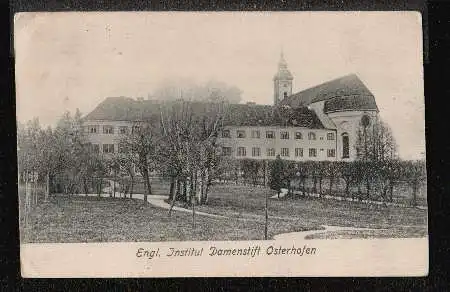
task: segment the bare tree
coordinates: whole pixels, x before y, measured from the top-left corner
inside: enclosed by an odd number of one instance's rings
[[[188,200],[192,203],[206,204],[208,192],[218,161],[217,157],[219,146],[216,142],[221,126],[222,117],[225,109],[225,103],[201,103],[184,101],[168,102],[161,106],[161,123],[164,140],[164,151],[166,154],[166,164],[170,170],[169,172],[173,177],[177,185],[183,183],[183,193],[186,193]],[[172,206],[177,198],[177,194],[173,195]],[[171,189],[178,189],[175,186]]]
[[[131,131],[124,135],[119,143],[120,147],[128,154],[124,159],[130,159],[136,166],[143,177],[146,190],[144,194],[144,204],[147,204],[148,195],[152,195],[152,191],[150,179],[150,172],[155,169],[157,161],[157,149],[161,137],[157,118],[153,117],[152,118],[144,121],[136,121],[133,123]],[[131,167],[129,164],[127,167]]]

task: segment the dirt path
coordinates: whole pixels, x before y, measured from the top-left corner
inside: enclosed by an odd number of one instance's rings
[[[306,239],[307,236],[320,234],[338,231],[370,231],[387,230],[385,229],[381,229],[361,228],[347,227],[333,226],[329,226],[325,225],[321,227],[326,228],[322,230],[311,230],[298,232],[284,233],[273,236],[275,240],[301,240]]]
[[[164,201],[169,197],[166,195],[147,195],[147,202],[156,207],[164,209],[169,210],[171,206]],[[219,218],[229,218],[221,215],[214,214],[198,211],[194,214],[203,216]],[[192,209],[188,209],[176,206],[171,209],[174,211],[186,212],[187,213],[192,213]],[[144,200],[144,194],[133,194],[133,199]],[[116,192],[115,197],[121,198],[125,197],[123,193]],[[110,194],[102,194],[101,197],[110,197]],[[103,191],[110,191],[110,187],[106,187]],[[112,181],[109,179],[109,181],[112,186]],[[118,183],[116,183],[116,187],[119,187]]]

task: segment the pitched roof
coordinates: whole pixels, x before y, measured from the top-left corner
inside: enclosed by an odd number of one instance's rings
[[[288,105],[292,107],[306,106],[312,103],[323,101],[330,101],[329,108],[335,111],[344,110],[378,110],[373,94],[368,89],[358,77],[354,74],[350,74],[324,83],[308,89],[301,91],[290,96],[281,101],[281,105]],[[331,102],[332,99],[336,99],[335,101]]]
[[[313,128],[319,129],[324,127],[317,116],[314,111],[304,107],[297,108],[283,107],[275,107],[270,105],[242,104],[230,104],[227,109],[224,119],[224,124],[231,126],[289,126]]]
[[[318,117],[314,112],[305,107],[296,108],[284,107],[276,107],[268,105],[244,104],[227,104],[225,106],[225,113],[223,119],[223,124],[230,126],[292,126],[314,128],[324,128]],[[90,113],[82,119],[87,120],[122,121],[158,120],[160,116],[160,110],[162,105],[180,105],[180,101],[175,101],[165,102],[153,100],[135,100],[131,98],[121,97],[108,97],[101,103]],[[193,113],[199,116],[209,111],[213,111],[217,109],[217,104],[197,101],[184,103],[192,109]]]
[[[151,100],[137,100],[126,97],[108,97],[96,107],[93,111],[86,115],[83,119],[88,120],[124,121],[128,121],[145,120],[159,112],[159,101]]]

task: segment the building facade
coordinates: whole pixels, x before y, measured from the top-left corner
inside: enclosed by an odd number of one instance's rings
[[[277,72],[274,77],[274,105],[238,104],[229,104],[223,118],[223,129],[218,138],[218,143],[222,148],[222,155],[233,157],[237,159],[274,159],[279,155],[282,159],[298,161],[348,161],[355,160],[357,156],[356,142],[358,129],[362,126],[370,126],[378,117],[378,108],[373,95],[355,74],[348,75],[293,94],[292,90],[294,77],[288,69],[286,59],[281,55]],[[112,97],[106,99],[84,118],[84,132],[95,149],[105,154],[120,152],[119,145],[120,137],[132,130],[136,121],[148,120],[159,115],[159,101],[139,100],[123,97]]]

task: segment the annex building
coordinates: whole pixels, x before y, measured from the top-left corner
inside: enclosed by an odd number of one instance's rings
[[[218,139],[218,143],[222,148],[222,154],[236,158],[267,159],[275,159],[278,154],[282,159],[299,161],[314,160],[354,160],[356,156],[356,140],[357,130],[363,120],[369,124],[378,117],[378,108],[373,95],[355,74],[345,76],[296,93],[292,93],[294,77],[288,69],[287,63],[282,54],[273,80],[274,92],[274,105],[260,105],[253,103],[228,105],[223,120],[223,129]],[[133,125],[136,121],[149,120],[158,116],[160,101],[128,98],[124,97],[108,97],[90,113],[84,117],[84,131],[95,150],[104,153],[112,153],[120,151],[118,145],[121,136],[132,130]],[[201,102],[194,102],[201,106]]]

